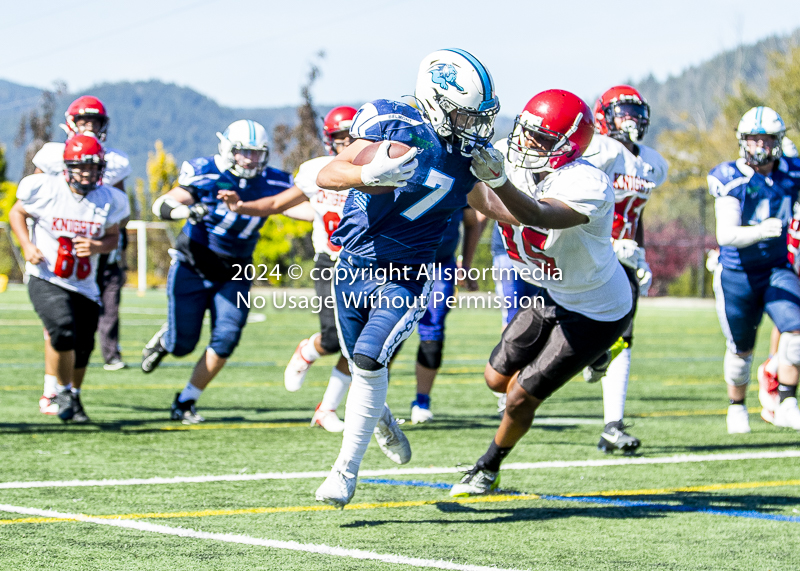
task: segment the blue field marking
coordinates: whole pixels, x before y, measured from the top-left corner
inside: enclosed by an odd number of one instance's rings
[[[661,511],[690,512],[735,517],[800,523],[800,516],[789,516],[773,514],[767,514],[752,510],[730,510],[711,508],[705,508],[697,506],[677,505],[638,501],[622,500],[593,497],[570,497],[542,495],[540,499],[558,501],[570,501],[608,505],[618,507],[643,507],[654,508]]]
[[[449,490],[452,488],[452,484],[444,483],[429,482],[414,480],[411,481],[373,478],[363,478],[359,480],[362,483],[377,484],[401,486],[424,487]]]
[[[774,514],[767,514],[752,510],[730,510],[683,505],[677,505],[640,501],[622,500],[588,496],[581,497],[575,496],[540,495],[541,500],[599,504],[617,507],[638,507],[653,508],[660,511],[667,511],[691,513],[699,513],[731,517],[800,523],[800,516],[790,516]],[[364,478],[359,481],[363,483],[415,487],[423,487],[448,490],[452,489],[452,484],[446,483],[421,481],[417,480],[401,480],[370,478]],[[495,491],[504,495],[526,495],[520,492],[497,490]]]

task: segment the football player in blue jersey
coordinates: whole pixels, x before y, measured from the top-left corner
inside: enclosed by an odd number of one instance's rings
[[[434,260],[435,273],[428,306],[418,325],[418,333],[420,338],[415,369],[417,386],[416,398],[411,404],[411,424],[424,423],[433,420],[433,414],[430,408],[430,394],[442,360],[445,335],[445,320],[450,310],[455,291],[455,275],[458,267],[455,254],[460,240],[463,244],[460,269],[469,271],[485,223],[479,222],[475,209],[467,208],[454,213],[444,233],[441,244],[436,252]],[[464,286],[471,291],[477,291],[478,283],[472,280],[464,280]],[[464,230],[462,239],[460,235],[460,229],[462,225]]]
[[[171,418],[186,424],[195,424],[205,420],[195,411],[195,403],[211,380],[219,373],[237,345],[246,322],[249,308],[238,301],[238,293],[246,297],[252,284],[241,269],[249,264],[266,216],[249,216],[231,212],[223,199],[226,193],[234,189],[244,201],[273,197],[273,214],[302,202],[303,198],[286,192],[292,185],[292,175],[267,166],[269,151],[267,134],[262,125],[250,120],[240,120],[231,124],[219,137],[219,154],[184,162],[179,175],[178,186],[157,199],[153,205],[153,213],[165,220],[188,219],[177,240],[168,277],[168,321],[143,348],[141,368],[146,373],[151,373],[168,353],[181,357],[193,351],[199,339],[206,310],[211,312],[211,338],[208,346],[196,365],[184,390],[177,394],[171,408]]]
[[[775,111],[767,107],[756,107],[744,114],[737,128],[741,158],[715,166],[708,176],[709,191],[715,199],[717,241],[720,246],[719,263],[714,274],[714,287],[719,320],[727,341],[723,367],[730,405],[727,412],[727,429],[730,434],[751,432],[745,398],[750,378],[757,327],[765,310],[781,333],[778,354],[779,401],[774,412],[774,424],[800,430],[800,416],[796,396],[800,358],[800,282],[789,266],[787,255],[787,228],[800,187],[800,161],[782,156],[781,141],[785,132],[784,122]]]
[[[420,65],[415,92],[419,108],[382,98],[363,105],[355,117],[350,132],[354,142],[318,173],[318,186],[332,190],[356,189],[349,194],[342,219],[331,241],[342,248],[336,268],[333,292],[342,352],[348,360],[353,377],[347,401],[342,448],[329,476],[316,492],[316,500],[343,507],[353,498],[359,466],[374,431],[383,452],[396,463],[404,464],[412,457],[408,442],[385,403],[388,384],[387,364],[400,343],[409,336],[426,309],[433,260],[451,216],[469,204],[490,217],[508,217],[498,198],[471,173],[472,152],[490,142],[499,105],[490,73],[474,56],[461,49],[444,49],[426,56]],[[359,153],[377,141],[383,141],[371,161],[360,166],[356,164]],[[404,143],[412,149],[396,159],[389,156],[390,140]],[[356,274],[358,279],[337,277]]]

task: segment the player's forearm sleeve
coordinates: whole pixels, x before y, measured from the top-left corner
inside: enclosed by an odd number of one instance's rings
[[[715,199],[716,227],[716,233],[717,241],[720,246],[728,246],[736,248],[743,248],[755,244],[763,239],[761,227],[757,226],[741,226],[741,212],[739,200],[728,195]]]

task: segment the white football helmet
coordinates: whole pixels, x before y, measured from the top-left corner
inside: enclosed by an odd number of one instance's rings
[[[443,49],[431,53],[422,60],[418,73],[415,94],[424,115],[430,122],[439,136],[466,155],[476,146],[483,146],[491,140],[494,132],[494,120],[500,107],[495,91],[493,80],[487,69],[472,55],[462,49]]]
[[[759,106],[751,109],[744,114],[737,128],[737,135],[740,147],[740,155],[748,164],[756,166],[764,165],[778,159],[782,156],[782,141],[786,130],[785,123],[777,112],[770,108]],[[746,139],[747,135],[769,135],[774,136],[776,140],[774,146],[757,148],[755,152],[749,151]]]
[[[260,124],[251,120],[238,120],[228,126],[223,133],[215,133],[220,140],[218,148],[222,164],[225,170],[229,170],[235,175],[242,178],[252,178],[263,172],[267,165],[269,154],[269,143],[266,129]],[[239,155],[238,159],[234,155]]]

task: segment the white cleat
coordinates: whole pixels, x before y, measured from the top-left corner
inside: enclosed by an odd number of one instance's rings
[[[749,417],[746,406],[736,404],[734,405],[729,405],[727,412],[727,429],[729,434],[737,434],[750,433],[751,431],[749,424]]]
[[[412,454],[410,445],[406,437],[400,428],[399,423],[393,416],[387,404],[384,404],[383,412],[374,431],[375,437],[382,452],[393,462],[401,465],[409,462]]]
[[[344,431],[344,422],[339,419],[335,411],[320,409],[321,403],[316,406],[316,408],[310,424],[310,427],[320,426],[327,431],[333,433],[340,433]]]
[[[774,422],[775,426],[791,428],[795,430],[800,430],[800,409],[798,409],[798,402],[796,397],[790,397],[781,402],[774,414]]]
[[[336,506],[341,509],[348,504],[354,495],[357,481],[357,479],[355,475],[342,471],[334,467],[331,472],[321,486],[317,489],[315,497],[317,501]]]
[[[465,497],[489,494],[496,490],[500,481],[499,472],[494,472],[474,466],[468,468],[464,476],[460,482],[452,487],[450,493],[450,497]]]
[[[39,407],[40,413],[47,415],[57,415],[59,410],[59,406],[56,402],[56,393],[51,395],[42,395],[39,400]]]
[[[429,408],[423,408],[416,404],[414,404],[411,409],[411,424],[420,424],[432,421],[434,417],[433,413],[431,412]]]
[[[284,381],[286,390],[293,392],[299,391],[303,384],[309,369],[313,362],[305,359],[301,353],[301,349],[312,340],[310,339],[304,339],[299,343],[284,372]]]

